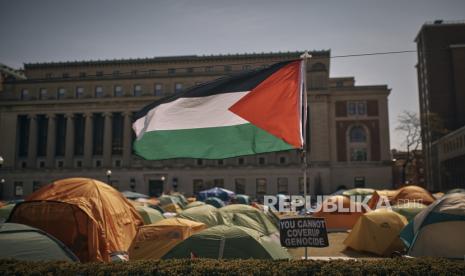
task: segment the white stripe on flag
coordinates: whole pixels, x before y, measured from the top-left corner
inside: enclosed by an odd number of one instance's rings
[[[144,132],[159,130],[168,130],[189,129],[213,127],[231,126],[250,123],[228,110],[228,109],[240,99],[251,91],[242,92],[224,93],[205,97],[185,98],[180,98],[174,101],[157,106],[148,112],[145,116],[140,118],[133,124],[133,128],[138,138]]]

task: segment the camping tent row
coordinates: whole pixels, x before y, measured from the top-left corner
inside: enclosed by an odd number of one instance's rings
[[[126,252],[130,249],[134,252],[133,242],[137,234],[148,235],[149,231],[145,227],[139,228],[144,222],[150,226],[160,227],[157,223],[164,224],[168,223],[161,213],[145,206],[134,206],[120,193],[110,186],[97,180],[81,178],[75,178],[56,181],[49,185],[43,187],[28,197],[25,202],[4,209],[9,215],[9,222],[25,224],[37,228],[58,239],[82,261],[110,261],[113,253]],[[251,235],[255,237],[277,232],[274,226],[259,210],[249,206],[241,205],[243,210],[239,211],[239,206],[227,206],[220,212],[213,206],[200,203],[190,203],[198,206],[190,208],[195,211],[196,208],[208,208],[207,214],[213,213],[215,209],[219,213],[215,219],[221,218],[224,224],[235,225],[245,225],[259,230],[258,235]],[[160,202],[169,200],[168,204],[174,203],[187,206],[188,202],[183,202],[181,196],[178,201],[172,196],[159,198]],[[199,228],[193,227],[192,234]],[[183,218],[176,218],[177,222]],[[181,237],[187,238],[190,234]]]

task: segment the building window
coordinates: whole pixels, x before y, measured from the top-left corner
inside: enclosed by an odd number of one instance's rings
[[[362,147],[360,148],[351,148],[350,151],[350,160],[353,161],[359,162],[362,161],[367,161],[367,149]]]
[[[277,182],[277,188],[278,194],[288,194],[288,178],[282,177],[278,177]]]
[[[154,95],[157,96],[161,96],[163,93],[163,85],[159,83],[156,83],[154,86]]]
[[[262,197],[266,194],[267,188],[267,180],[264,178],[259,178],[257,179],[256,180],[256,196],[259,201],[262,201],[263,199]]]
[[[349,101],[347,104],[347,112],[349,116],[364,115],[366,115],[367,109],[366,102],[364,101]]]
[[[14,195],[17,197],[22,197],[24,195],[23,190],[23,182],[19,181],[15,181],[14,184]]]
[[[189,73],[193,73],[194,72],[194,68],[190,67],[188,68],[187,69],[188,74]]]
[[[86,77],[86,73],[84,72],[80,72],[79,75],[80,78],[85,78]]]
[[[175,83],[175,93],[178,93],[182,91],[183,90],[183,86],[182,83]]]
[[[196,159],[196,164],[200,166],[204,164],[203,161],[203,159]]]
[[[225,65],[224,67],[224,71],[227,72],[228,72],[232,71],[232,67],[229,65]]]
[[[112,154],[117,155],[121,155],[123,150],[123,138],[124,122],[124,118],[121,113],[117,112],[118,113],[113,113],[112,120]]]
[[[245,159],[243,157],[239,157],[241,158],[238,158],[238,165],[244,165],[245,163]]]
[[[49,79],[53,77],[53,74],[51,73],[46,73],[45,76],[48,80]]]
[[[286,157],[282,156],[280,157],[279,158],[279,163],[282,164],[286,164]]]
[[[43,88],[40,88],[39,93],[40,93],[39,96],[40,100],[44,100],[48,99],[48,94],[47,89]]]
[[[63,168],[64,162],[60,160],[60,161],[57,162],[57,167],[59,168]]]
[[[204,189],[203,180],[201,179],[194,179],[193,182],[193,193],[196,194]]]
[[[140,84],[136,84],[135,86],[134,84],[133,96],[136,96],[137,97],[142,95],[142,86]]]
[[[131,73],[133,76],[137,75],[138,74],[138,70],[132,70]]]
[[[224,160],[223,159],[219,159],[218,161],[217,159],[217,163],[219,166],[223,166],[224,164]]]
[[[96,74],[97,77],[102,77],[103,75],[103,71],[97,71]]]
[[[93,145],[92,147],[93,151],[93,155],[102,155],[103,151],[103,145],[104,127],[105,129],[104,123],[104,119],[101,113],[94,113],[92,123],[93,121]]]
[[[40,161],[39,164],[39,168],[45,168],[45,161]]]
[[[84,96],[84,88],[82,87],[76,87],[75,98],[83,98]]]
[[[351,143],[354,142],[366,142],[367,140],[365,129],[361,126],[355,126],[351,128],[349,134],[349,140]]]
[[[32,190],[33,188],[33,192],[34,192],[41,188],[41,186],[42,186],[40,181],[33,181],[32,185],[33,183]]]
[[[23,100],[28,100],[29,98],[29,93],[28,89],[22,89],[21,92],[20,99]]]
[[[100,166],[101,168],[101,160],[96,160],[95,165],[95,167],[99,168]]]
[[[149,72],[150,75],[155,75],[157,72],[157,70],[155,69],[150,69]]]
[[[119,76],[120,75],[120,71],[116,70],[112,72],[113,76]]]
[[[224,188],[224,179],[214,179],[213,183],[215,188],[216,187]]]
[[[172,68],[169,68],[168,71],[169,74],[175,74],[176,73],[176,69]]]
[[[38,157],[42,157],[46,156],[47,146],[47,140],[48,124],[48,120],[46,116],[44,115],[38,115],[37,118],[37,151],[36,153]]]
[[[242,70],[246,71],[251,69],[251,66],[249,65],[243,65],[242,68]]]
[[[205,72],[212,72],[213,71],[213,67],[211,66],[206,66],[205,68]]]
[[[78,156],[82,156],[84,152],[84,148],[85,130],[85,119],[83,115],[84,114],[74,114],[74,155]]]
[[[265,158],[263,157],[259,157],[258,160],[258,164],[260,165],[264,165],[265,163]]]
[[[69,73],[63,73],[62,76],[64,78],[69,78]]]
[[[55,142],[56,140],[55,147],[55,156],[64,156],[65,152],[66,142],[66,119],[64,115],[62,114],[57,114],[55,118],[55,123],[56,127],[55,132]]]
[[[358,125],[352,126],[349,130],[348,135],[349,161],[359,162],[368,161],[368,141],[367,132],[363,126]]]
[[[121,85],[115,85],[114,88],[114,96],[117,97],[122,97],[124,93],[123,94],[123,89]]]
[[[121,160],[115,160],[115,167],[121,167]]]
[[[59,99],[60,100],[65,98],[66,93],[66,89],[64,88],[59,88],[57,92],[57,99]]]
[[[76,161],[76,166],[77,168],[81,168],[82,166],[82,162],[83,161],[80,160]]]
[[[358,177],[354,177],[354,187],[358,188],[362,188],[365,187],[365,177],[361,176],[356,176]]]
[[[104,95],[103,87],[101,86],[96,86],[95,89],[95,98],[102,98]]]
[[[244,178],[236,178],[235,181],[235,193],[238,194],[245,194],[246,192],[246,182]]]

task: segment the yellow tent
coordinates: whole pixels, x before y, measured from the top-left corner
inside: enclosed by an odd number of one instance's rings
[[[98,180],[83,178],[70,178],[56,181],[38,190],[29,196],[26,201],[19,204],[13,210],[10,217],[10,222],[21,223],[38,228],[50,234],[60,240],[77,255],[81,262],[98,261],[110,261],[111,253],[127,251],[137,232],[137,227],[144,223],[134,207],[122,194],[112,187]]]
[[[129,256],[131,260],[140,259],[159,259],[175,246],[195,233],[207,228],[205,224],[185,219],[173,217],[159,221],[153,224],[143,226],[139,228],[138,232],[129,249]]]
[[[393,211],[384,208],[363,214],[357,222],[350,233],[344,241],[344,244],[349,247],[356,250],[369,252],[384,256],[388,256],[395,251],[401,251],[404,247],[399,237],[400,232],[407,223],[406,218]]]

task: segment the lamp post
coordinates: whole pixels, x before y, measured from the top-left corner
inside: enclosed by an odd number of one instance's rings
[[[0,157],[0,168],[2,168],[4,161],[4,159],[1,155]]]
[[[110,183],[111,179],[112,172],[111,170],[107,170],[106,173],[107,178],[107,182],[111,187],[111,181]]]

